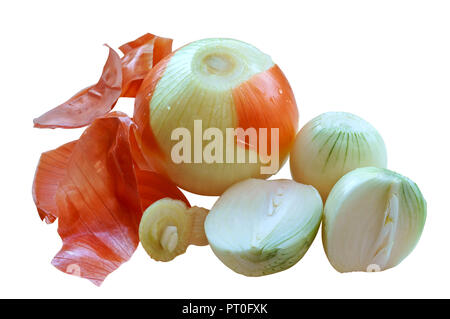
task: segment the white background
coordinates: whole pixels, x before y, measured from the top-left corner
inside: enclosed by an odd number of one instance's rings
[[[306,298],[352,297],[356,298],[449,297],[450,271],[449,147],[450,69],[450,3],[446,1],[283,1],[279,0],[265,1],[79,1],[1,1],[0,8],[1,153],[0,158],[0,297],[89,297],[204,298]],[[32,128],[32,119],[69,98],[80,89],[97,81],[107,55],[106,42],[114,48],[147,32],[174,38],[174,49],[193,40],[209,37],[232,37],[251,43],[272,57],[289,79],[298,103],[301,126],[320,113],[331,110],[352,112],[371,122],[384,137],[388,150],[389,168],[409,177],[418,184],[428,202],[428,216],[422,238],[413,253],[396,268],[380,273],[358,273],[340,274],[331,267],[323,251],[320,233],[304,258],[291,269],[268,277],[249,278],[235,274],[221,263],[207,247],[190,247],[185,254],[168,263],[155,262],[139,247],[132,259],[107,278],[99,289],[88,281],[64,274],[49,264],[61,245],[56,226],[40,222],[32,200],[31,187],[35,168],[41,153],[78,137],[82,130],[41,130]],[[192,204],[210,208],[216,198],[189,195]],[[117,108],[132,115],[132,99],[120,99]],[[291,178],[286,164],[276,178]]]

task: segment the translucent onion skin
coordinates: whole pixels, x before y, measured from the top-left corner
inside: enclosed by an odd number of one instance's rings
[[[120,51],[125,55],[121,58],[123,79],[122,86],[122,97],[135,97],[138,90],[143,80],[150,69],[165,56],[172,52],[172,39],[160,37],[149,33],[147,33],[133,41],[126,43],[119,47]]]
[[[371,166],[375,167],[386,168],[387,162],[387,153],[383,139],[373,126],[361,118],[351,113],[339,112],[329,112],[320,115],[307,123],[298,133],[293,147],[291,151],[290,166],[293,179],[301,183],[312,185],[317,189],[325,201],[332,188],[339,179],[347,173],[357,168]]]
[[[256,179],[250,179],[235,184],[222,195],[212,208],[205,221],[205,232],[210,245],[214,253],[227,267],[240,274],[248,276],[263,276],[286,270],[298,262],[304,255],[314,239],[319,227],[322,215],[323,204],[319,194],[312,186],[303,185],[290,180],[274,180],[268,181]]]
[[[122,67],[120,57],[112,48],[109,47],[109,53],[108,58],[104,66],[102,74],[98,82],[80,91],[67,101],[34,119],[34,127],[39,128],[79,128],[91,124],[94,120],[107,114],[115,105],[122,92]]]
[[[33,183],[33,198],[41,218],[50,224],[58,218],[58,233],[64,244],[52,260],[52,265],[64,273],[75,275],[88,279],[96,285],[101,285],[107,276],[131,258],[139,242],[138,227],[142,214],[142,209],[162,198],[170,197],[188,203],[186,198],[175,185],[159,174],[146,167],[141,159],[140,152],[133,140],[134,123],[125,113],[113,112],[101,118],[96,119],[84,132],[78,140],[66,144],[56,149],[43,153],[40,158]]]
[[[270,128],[279,128],[279,143],[273,147],[279,147],[278,168],[282,166],[290,150],[296,134],[298,122],[298,111],[292,90],[282,71],[268,56],[249,44],[234,39],[203,39],[184,46],[160,61],[148,74],[136,96],[134,118],[138,126],[137,139],[145,153],[148,161],[159,170],[165,172],[171,180],[184,189],[201,195],[219,195],[234,183],[251,177],[266,178],[271,174],[261,174],[261,157],[259,146],[243,141],[231,140],[231,146],[236,154],[238,148],[245,148],[246,163],[227,163],[223,155],[224,161],[208,163],[203,160],[199,163],[195,163],[194,154],[194,120],[202,120],[203,133],[209,128],[218,128],[222,133],[225,147],[226,129],[267,128],[269,133],[268,144],[270,144]],[[192,139],[191,163],[175,163],[171,156],[172,148],[180,141],[172,139],[171,134],[176,128],[188,128]],[[249,156],[256,154],[257,162],[249,163]],[[203,149],[211,141],[204,140],[201,145]],[[269,152],[272,144],[266,145]]]
[[[427,211],[426,202],[417,185],[409,179],[401,175],[386,169],[369,167],[357,169],[345,175],[334,187],[329,196],[325,205],[322,231],[323,245],[328,258],[333,267],[340,272],[365,271],[380,271],[394,267],[410,254],[418,242],[424,227]]]

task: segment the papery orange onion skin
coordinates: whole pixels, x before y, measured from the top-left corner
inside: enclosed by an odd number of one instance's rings
[[[163,59],[156,65],[152,68],[144,80],[136,96],[135,103],[133,120],[135,121],[137,127],[135,135],[139,146],[142,150],[142,153],[148,164],[156,168],[156,170],[163,173],[164,169],[162,163],[163,162],[168,160],[160,150],[152,129],[150,123],[150,109],[149,107],[152,95],[169,62],[174,53],[171,53]]]
[[[46,220],[53,221],[58,218],[58,232],[63,241],[63,247],[51,263],[61,271],[88,279],[97,285],[101,284],[106,276],[130,258],[139,243],[138,228],[143,210],[155,201],[167,197],[182,200],[188,205],[188,201],[179,189],[166,178],[154,171],[142,161],[140,151],[133,139],[135,124],[124,113],[114,112],[96,120],[88,127],[79,140],[64,145],[57,149],[43,154],[37,169],[33,189],[36,203],[39,213],[44,212]]]
[[[76,128],[85,126],[91,123],[97,118],[102,116],[109,112],[114,106],[121,94],[122,90],[122,67],[120,57],[113,49],[109,48],[109,53],[108,58],[104,66],[102,74],[97,84],[87,87],[79,92],[69,100],[33,120],[35,128]]]
[[[171,53],[172,49],[172,39],[161,37],[148,33],[135,40],[127,43],[118,48],[123,52],[124,56],[121,58],[122,64],[123,79],[122,92],[122,97],[135,97],[141,85],[143,80],[151,68],[159,62],[164,57]]]
[[[290,85],[278,65],[275,65],[264,72],[259,73],[237,87],[233,91],[233,98],[235,103],[238,119],[238,126],[244,129],[251,128],[267,128],[267,139],[269,146],[271,140],[271,128],[279,128],[279,150],[281,158],[285,157],[293,144],[298,127],[298,111],[294,95]],[[267,146],[267,150],[270,155],[271,147]]]
[[[119,267],[121,263],[128,260],[131,256],[138,244],[137,229],[141,212],[139,196],[137,190],[137,183],[133,169],[131,153],[126,134],[127,128],[120,118],[109,117],[96,120],[85,132],[74,149],[67,166],[66,178],[60,182],[56,196],[59,217],[58,232],[63,241],[63,246],[59,253],[53,258],[52,264],[63,272],[71,272],[73,267],[77,269],[79,275],[90,280],[97,285],[103,281],[107,274]]]
[[[77,141],[72,141],[61,146],[56,149],[46,152],[41,155],[35,175],[32,189],[33,199],[38,210],[40,218],[49,224],[54,222],[58,216],[55,196],[58,188],[59,182],[64,179],[66,174],[67,164]]]

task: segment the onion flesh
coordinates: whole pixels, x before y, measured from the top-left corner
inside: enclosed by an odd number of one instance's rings
[[[357,169],[345,175],[334,187],[329,196],[325,205],[322,235],[324,248],[330,262],[335,269],[341,272],[383,270],[396,266],[413,250],[421,235],[426,219],[426,202],[416,184],[406,177],[389,170],[371,167]]]
[[[260,276],[275,273],[289,268],[299,261],[307,251],[316,235],[321,220],[323,204],[319,194],[313,187],[300,184],[290,180],[275,180],[267,181],[255,179],[250,179],[234,185],[226,191],[214,205],[205,221],[205,232],[212,250],[223,263],[237,273],[249,276]]]

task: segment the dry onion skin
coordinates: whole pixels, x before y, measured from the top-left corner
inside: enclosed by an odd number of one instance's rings
[[[283,73],[270,57],[251,45],[237,40],[229,39],[205,39],[194,42],[182,47],[159,62],[146,77],[136,97],[134,117],[138,126],[137,138],[148,159],[156,167],[167,174],[171,180],[184,189],[201,195],[219,195],[236,182],[252,177],[269,177],[271,173],[261,173],[262,162],[267,162],[267,157],[262,157],[261,152],[262,148],[251,141],[233,139],[229,144],[236,157],[238,147],[244,149],[247,162],[226,161],[226,128],[253,128],[259,132],[259,128],[266,128],[268,133],[267,142],[264,147],[269,151],[278,147],[279,153],[276,159],[280,167],[286,158],[294,140],[298,122],[298,111],[292,90]],[[190,154],[187,161],[174,163],[171,151],[179,141],[172,138],[172,133],[179,128],[187,128],[193,141],[195,120],[201,120],[202,129],[205,133],[210,127],[219,129],[223,138],[224,149],[216,149],[215,152],[222,153],[216,160],[209,162],[202,160],[196,162],[195,154]],[[278,128],[279,140],[271,144],[271,128]],[[215,137],[210,136],[208,140],[200,141],[201,152]],[[253,163],[248,162],[250,157],[257,158]]]
[[[99,286],[109,274],[114,271],[123,263],[130,259],[139,243],[138,229],[143,209],[161,198],[170,197],[188,203],[181,191],[172,183],[149,167],[139,167],[135,161],[139,156],[139,150],[132,141],[134,124],[125,113],[113,112],[105,116],[97,119],[87,128],[79,139],[41,155],[33,183],[33,198],[41,218],[50,224],[58,218],[58,232],[63,242],[63,246],[53,259],[52,264],[58,269],[68,274],[76,275],[87,279]]]
[[[79,128],[90,124],[97,118],[104,116],[113,109],[120,97],[134,97],[146,75],[153,66],[172,51],[172,39],[161,37],[148,33],[119,47],[124,54],[121,59],[113,49],[109,47],[109,56],[104,66],[102,74],[99,80],[95,85],[91,85],[81,90],[67,101],[33,120],[35,128]]]
[[[165,56],[172,52],[172,39],[161,37],[153,34],[147,33],[133,41],[127,43],[119,47],[120,51],[125,55],[121,58],[123,79],[122,88],[122,97],[135,97],[143,80],[151,68],[155,65]]]
[[[426,202],[416,184],[406,177],[386,169],[370,167],[357,169],[345,175],[334,187],[329,196],[325,205],[322,231],[323,245],[328,258],[333,267],[340,272],[365,271],[382,271],[396,266],[412,251],[419,240],[426,220]]]
[[[314,187],[297,183],[291,180],[269,180],[249,179],[234,185],[225,192],[214,205],[207,217],[205,223],[205,232],[210,245],[214,253],[227,267],[240,274],[248,276],[259,276],[268,275],[288,269],[298,262],[305,254],[315,237],[321,221],[323,205],[320,195]]]
[[[85,126],[92,123],[95,119],[106,115],[115,105],[122,92],[122,67],[120,57],[112,48],[109,47],[109,53],[108,58],[103,68],[102,74],[97,84],[88,86],[76,94],[67,101],[49,111],[34,119],[34,127],[39,128],[76,128]]]
[[[347,173],[357,168],[371,166],[375,167],[386,168],[387,162],[387,154],[384,142],[377,130],[369,123],[354,114],[342,112],[328,112],[320,115],[308,122],[298,133],[293,147],[291,151],[290,162],[291,173],[294,180],[301,183],[312,185],[318,190],[324,201],[338,180]]]
[[[142,245],[151,258],[158,261],[169,261],[184,253],[189,245],[203,246],[208,244],[203,226],[208,210],[198,207],[189,207],[182,201],[169,198],[165,198],[155,202],[146,209],[141,220],[139,228],[139,237]]]

